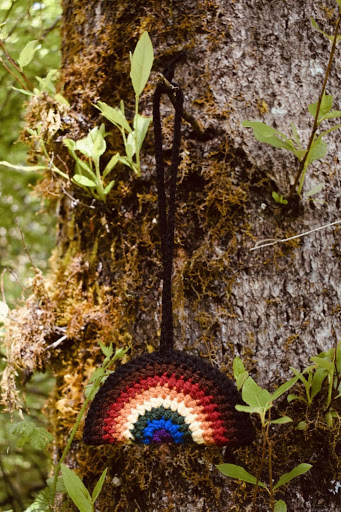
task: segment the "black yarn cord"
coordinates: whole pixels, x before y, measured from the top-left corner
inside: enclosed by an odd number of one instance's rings
[[[167,87],[159,83],[156,88],[153,101],[153,116],[157,183],[159,214],[159,219],[161,238],[163,273],[162,312],[160,350],[162,352],[173,350],[174,346],[173,323],[172,295],[171,291],[172,281],[173,253],[175,224],[176,202],[176,189],[177,175],[180,158],[179,156],[181,140],[181,122],[183,111],[183,93],[179,87],[173,84],[176,88],[173,92]],[[160,110],[160,106],[161,98],[164,93],[169,95],[171,94],[175,96],[175,112],[172,151],[172,161],[170,169],[170,177],[168,195],[168,205],[166,198],[165,172],[162,151],[162,132]],[[165,76],[169,81],[173,77]]]

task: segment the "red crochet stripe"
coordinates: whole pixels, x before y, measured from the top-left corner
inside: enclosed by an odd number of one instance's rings
[[[222,414],[217,410],[218,406],[214,401],[213,395],[205,395],[205,391],[196,383],[192,383],[191,380],[186,381],[182,378],[177,379],[174,374],[170,377],[165,373],[161,376],[155,376],[142,379],[131,386],[127,386],[123,392],[119,396],[114,403],[110,405],[106,411],[108,415],[104,420],[105,425],[102,430],[109,432],[115,422],[115,418],[119,415],[121,410],[130,399],[133,399],[142,392],[158,385],[163,386],[168,383],[170,389],[174,389],[179,393],[183,393],[198,401],[203,408],[203,413],[207,416],[206,420],[212,424],[213,436],[216,444],[225,444],[230,441],[226,436],[227,432],[222,418]],[[110,434],[106,433],[102,438],[106,441],[110,441]]]

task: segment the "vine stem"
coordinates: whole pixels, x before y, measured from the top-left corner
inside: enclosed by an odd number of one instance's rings
[[[312,147],[315,137],[318,126],[318,121],[321,105],[325,91],[331,68],[336,47],[338,37],[338,33],[341,20],[341,14],[339,10],[339,16],[337,20],[332,46],[330,54],[327,68],[324,80],[321,91],[319,97],[313,126],[308,145],[307,149],[303,158],[300,164],[298,172],[296,176],[295,181],[291,189],[288,198],[292,197],[300,180],[302,176],[304,177],[306,171],[307,165],[306,166],[307,159]],[[303,185],[302,181],[300,184],[298,193],[300,194]]]
[[[87,397],[78,415],[74,426],[69,437],[68,441],[58,462],[55,467],[52,487],[51,498],[51,503],[53,506],[55,499],[58,478],[62,463],[63,463],[70,449],[73,440],[77,431],[86,409],[88,405],[93,399],[95,395],[98,388],[97,381],[95,381],[91,391]]]

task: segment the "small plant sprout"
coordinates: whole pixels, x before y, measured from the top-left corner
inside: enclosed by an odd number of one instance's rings
[[[302,373],[292,367],[290,368],[303,384],[305,392],[305,396],[289,394],[287,399],[290,403],[295,400],[299,400],[306,403],[307,407],[311,407],[314,399],[321,391],[324,382],[327,382],[327,394],[324,406],[324,417],[327,424],[332,427],[334,420],[339,418],[337,411],[332,406],[335,402],[341,398],[341,341],[336,346],[325,352],[321,352],[318,356],[311,357],[311,360],[314,364],[306,368]],[[297,428],[303,430],[308,427],[305,422],[300,422]]]
[[[240,358],[236,357],[233,363],[233,370],[238,389],[242,389],[242,397],[246,405],[236,405],[236,409],[251,414],[257,414],[261,422],[263,439],[262,454],[257,476],[252,475],[244,468],[240,466],[232,464],[223,464],[217,465],[218,470],[224,475],[245,482],[250,483],[254,485],[253,505],[253,510],[256,510],[256,500],[259,488],[266,490],[269,495],[271,510],[277,512],[286,511],[286,504],[281,500],[275,502],[275,493],[282,486],[294,478],[308,471],[313,466],[304,463],[297,466],[288,473],[283,474],[274,485],[273,483],[272,454],[272,443],[269,433],[269,426],[275,424],[283,424],[291,422],[291,418],[287,416],[283,416],[273,420],[271,418],[271,410],[274,401],[280,397],[292,387],[299,380],[299,375],[297,375],[279,387],[274,393],[270,394],[267,390],[262,388],[250,377],[243,364]],[[264,464],[266,452],[268,455],[268,460],[269,484],[262,482],[260,478]]]
[[[322,139],[333,131],[341,128],[341,124],[337,124],[327,129],[322,130],[318,135],[319,130],[324,121],[341,117],[341,110],[333,110],[333,96],[326,94],[326,86],[331,69],[337,43],[341,40],[341,36],[338,35],[341,18],[341,5],[340,0],[337,0],[339,12],[334,34],[330,36],[317,27],[315,20],[311,20],[312,26],[330,40],[332,44],[331,50],[322,88],[317,102],[313,103],[308,106],[308,110],[313,119],[313,125],[308,143],[306,148],[301,140],[299,133],[294,123],[291,123],[291,136],[286,136],[285,134],[262,122],[245,120],[242,124],[245,127],[252,128],[254,137],[259,141],[270,145],[276,148],[281,148],[294,154],[298,162],[298,170],[293,184],[288,195],[288,200],[295,192],[301,197],[306,174],[309,165],[318,160],[322,159],[326,155],[328,148],[328,144]],[[272,194],[273,199],[280,204],[287,204],[288,201],[280,194],[274,191]],[[307,193],[307,197],[311,197],[322,190],[324,184],[318,184]]]
[[[95,106],[107,120],[120,130],[126,154],[122,156],[117,151],[101,173],[100,158],[106,151],[105,132],[104,124],[91,130],[86,137],[77,141],[67,138],[63,140],[75,162],[75,173],[72,179],[73,183],[81,187],[97,199],[104,201],[115,183],[114,178],[105,185],[104,180],[118,163],[122,163],[134,171],[137,176],[141,176],[140,163],[140,151],[146,135],[151,119],[140,115],[138,111],[139,99],[149,78],[154,57],[153,47],[148,33],[144,32],[137,44],[131,59],[131,70],[130,74],[135,94],[135,115],[131,126],[125,115],[125,109],[123,99],[119,107],[114,108],[99,100]],[[77,152],[81,154],[79,157]]]
[[[132,129],[126,117],[124,103],[122,99],[119,107],[112,108],[105,103],[100,101],[95,105],[101,112],[102,116],[106,118],[120,130],[125,148],[125,156],[120,156],[117,152],[117,161],[122,163],[130,168],[139,176],[141,175],[140,164],[140,151],[150,123],[152,119],[139,114],[139,99],[145,87],[150,75],[154,57],[153,47],[149,37],[148,32],[144,32],[138,42],[133,54],[130,54],[131,68],[130,75],[135,95],[135,113],[132,125]]]

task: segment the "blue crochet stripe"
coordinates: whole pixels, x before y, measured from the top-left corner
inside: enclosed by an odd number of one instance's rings
[[[159,419],[155,419],[148,421],[147,425],[143,431],[143,444],[151,444],[155,431],[160,430],[165,430],[171,435],[174,442],[179,444],[183,442],[183,434],[180,430],[180,426],[174,423],[168,419],[163,418]]]

